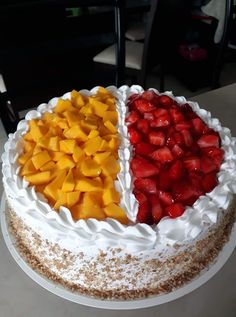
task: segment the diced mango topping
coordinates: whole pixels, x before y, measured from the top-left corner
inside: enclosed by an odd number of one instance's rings
[[[117,130],[118,116],[116,111],[115,98],[106,88],[100,87],[93,96],[86,96],[73,89],[71,93],[71,99],[65,99],[59,98],[53,113],[45,112],[40,119],[29,120],[29,129],[23,137],[24,142],[22,154],[18,158],[18,163],[21,167],[20,174],[38,191],[44,194],[50,204],[57,210],[62,206],[67,207],[75,220],[93,218],[100,220],[110,217],[116,219],[122,223],[127,224],[128,220],[124,210],[120,206],[120,195],[115,186],[115,181],[120,170],[118,159],[119,136]]]

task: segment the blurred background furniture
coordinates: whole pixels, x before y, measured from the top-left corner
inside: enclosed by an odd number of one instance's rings
[[[159,67],[160,86],[159,90],[164,91],[164,73],[166,65],[171,64],[171,61],[176,53],[179,41],[183,34],[185,23],[189,10],[189,1],[181,0],[151,0],[145,28],[145,37],[143,42],[137,37],[138,40],[134,41],[134,37],[125,41],[125,55],[126,79],[129,84],[137,83],[144,87],[146,86],[146,81],[147,73],[151,71],[154,67]],[[93,59],[99,72],[111,71],[116,63],[115,58],[115,44],[107,47],[96,55],[95,55]]]
[[[1,117],[7,133],[14,131],[20,118],[19,113],[23,110],[31,108],[49,100],[54,96],[58,96],[73,89],[92,88],[95,83],[93,77],[92,57],[101,46],[113,43],[115,38],[117,42],[118,71],[116,75],[116,83],[120,85],[125,61],[122,66],[122,58],[124,61],[124,48],[122,39],[124,43],[123,16],[124,0],[57,0],[28,0],[22,1],[12,0],[4,1],[0,2],[0,71],[7,89],[0,97]]]

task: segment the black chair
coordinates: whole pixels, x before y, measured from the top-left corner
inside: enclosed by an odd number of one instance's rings
[[[1,36],[0,51],[0,72],[6,85],[7,91],[0,94],[0,114],[6,133],[14,132],[20,119],[19,112],[34,107],[41,103],[46,102],[54,96],[60,96],[65,92],[74,89],[90,88],[94,86],[92,60],[93,53],[102,45],[108,45],[114,41],[114,35],[117,40],[117,58],[118,70],[115,84],[120,85],[123,80],[122,75],[124,68],[124,32],[123,28],[124,0],[57,0],[29,0],[21,1],[13,0],[0,2],[0,32]],[[67,17],[67,8],[78,6],[82,15],[73,17]]]
[[[180,40],[188,6],[188,1],[183,0],[179,1],[175,0],[151,0],[150,8],[147,19],[144,42],[132,41],[125,41],[125,54],[126,78],[131,79],[133,83],[137,83],[146,88],[147,75],[154,67],[159,66],[160,86],[159,90],[164,91],[164,74],[166,65],[170,63],[173,56],[177,52],[178,41]],[[106,48],[93,57],[94,62],[98,72],[102,73],[105,71],[115,71],[114,66],[116,65],[115,56],[115,44]]]
[[[220,78],[222,70],[225,60],[226,50],[227,52],[228,47],[230,47],[229,43],[230,37],[230,33],[232,25],[233,18],[233,14],[236,13],[236,5],[234,4],[234,0],[225,0],[225,15],[223,31],[222,36],[220,43],[216,45],[216,49],[217,49],[213,71],[211,86],[211,89],[215,89],[220,87]]]

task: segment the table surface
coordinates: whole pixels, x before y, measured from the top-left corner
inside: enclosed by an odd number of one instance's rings
[[[144,309],[121,311],[97,309],[76,304],[65,300],[45,290],[28,277],[14,261],[4,243],[1,233],[0,234],[0,317],[20,317],[24,316],[31,317],[39,317],[43,316],[58,317],[70,317],[74,316],[87,317],[104,317],[108,316],[137,317],[146,315],[150,317],[168,317],[172,316],[179,317],[220,317],[224,316],[231,317],[235,317],[236,313],[236,249],[222,269],[208,282],[193,292],[181,298],[171,302],[154,307]],[[190,99],[198,102],[201,107],[211,111],[213,117],[217,117],[221,119],[222,125],[231,128],[232,135],[236,136],[236,126],[235,122],[236,104],[236,83],[231,85],[193,97]],[[0,193],[2,193],[2,184],[0,188]]]

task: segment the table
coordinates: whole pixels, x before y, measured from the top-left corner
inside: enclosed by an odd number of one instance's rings
[[[169,303],[154,307],[144,309],[124,311],[104,310],[87,307],[66,301],[46,291],[30,279],[18,266],[10,255],[4,243],[2,236],[0,236],[0,317],[20,317],[24,316],[31,317],[39,317],[43,316],[58,317],[71,317],[75,316],[86,317],[116,317],[120,316],[127,317],[140,317],[145,315],[151,317],[169,317],[173,316],[178,317],[220,317],[224,316],[231,317],[235,317],[236,309],[236,250],[225,265],[210,281],[191,293],[181,298]],[[236,104],[236,83],[225,87],[196,96],[190,100],[199,102],[200,106],[212,112],[213,116],[221,118],[222,125],[228,126],[232,130],[232,134],[236,136],[236,126],[235,122]],[[0,186],[0,193],[2,193],[2,186]]]

